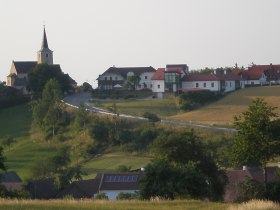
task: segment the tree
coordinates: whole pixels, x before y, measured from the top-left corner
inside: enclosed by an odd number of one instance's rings
[[[82,103],[81,103],[75,113],[75,122],[74,120],[75,127],[79,130],[83,130],[84,132],[84,136],[85,134],[86,128],[87,126],[90,122],[90,115],[88,110],[86,110],[85,105]]]
[[[12,137],[8,137],[6,138],[2,141],[3,145],[4,145],[9,147],[9,151],[10,149],[11,144],[15,142],[15,139]]]
[[[148,199],[152,197],[160,197],[166,199],[173,199],[177,197],[186,197],[201,198],[206,197],[207,193],[207,183],[205,182],[205,178],[202,173],[199,172],[193,162],[189,162],[188,164],[179,164],[162,159],[154,159],[145,169],[145,173],[140,181],[141,187],[141,195],[144,199]]]
[[[84,82],[82,85],[82,91],[85,92],[89,92],[93,90],[92,86],[87,82]]]
[[[51,79],[56,79],[60,85],[63,93],[66,92],[70,91],[72,88],[70,83],[71,83],[69,75],[63,73],[59,65],[38,64],[35,67],[28,75],[28,81],[27,88],[28,90],[40,95],[42,92],[47,82]]]
[[[55,79],[50,79],[46,84],[42,94],[42,98],[37,100],[32,103],[32,115],[34,123],[40,127],[45,133],[48,138],[51,134],[53,138],[60,127],[65,121],[65,117],[67,114],[65,110],[65,106],[61,101],[61,89],[59,84],[57,80]]]
[[[138,86],[141,79],[140,76],[136,75],[130,75],[132,76],[128,76],[127,79],[125,86],[129,89],[136,90],[137,86]]]
[[[263,168],[264,172],[264,183],[267,184],[267,179],[266,166],[269,160],[270,160],[277,155],[279,155],[280,149],[280,145],[279,136],[275,136],[273,131],[277,128],[276,119],[277,115],[275,111],[275,107],[270,106],[262,99],[258,98],[252,102],[252,104],[248,108],[248,110],[244,112],[240,115],[234,117],[234,125],[237,131],[237,134],[234,139],[232,150],[232,157],[235,164],[239,166],[244,165],[259,165]]]
[[[6,159],[3,154],[4,150],[3,151],[3,147],[0,146],[0,169],[4,171],[6,170],[6,167],[4,163]]]
[[[204,183],[208,183],[205,189],[207,190],[207,197],[212,200],[221,200],[224,192],[224,187],[227,181],[225,173],[223,170],[219,169],[202,142],[199,137],[195,135],[194,131],[189,132],[185,131],[182,132],[178,131],[174,132],[170,131],[166,131],[157,137],[153,144],[153,148],[157,158],[164,160],[172,166],[172,164],[175,165],[176,173],[174,174],[182,174],[186,173],[186,175],[182,175],[183,177],[191,174],[199,177],[203,177]],[[195,188],[193,192],[201,192],[204,190]],[[186,193],[183,191],[178,191],[180,196],[180,194],[184,195]],[[199,195],[195,193],[189,194],[194,197]],[[184,178],[180,185],[185,185]],[[165,182],[164,178],[158,182]],[[201,185],[197,185],[197,188],[203,187]],[[168,164],[166,167],[168,168]],[[175,181],[177,178],[173,180]]]

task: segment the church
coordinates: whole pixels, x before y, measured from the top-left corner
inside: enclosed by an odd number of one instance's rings
[[[28,74],[37,64],[43,64],[54,65],[53,62],[53,51],[49,49],[48,44],[45,26],[44,27],[41,48],[37,53],[37,61],[12,61],[11,70],[10,68],[10,73],[7,77],[7,86],[10,86],[15,88],[21,90],[23,94],[27,94],[29,93],[27,89],[26,88],[27,84]],[[76,86],[77,84],[74,80],[70,78],[72,86]]]

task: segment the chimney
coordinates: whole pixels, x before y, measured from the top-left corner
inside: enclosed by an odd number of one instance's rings
[[[224,75],[228,74],[227,73],[227,70],[224,70]]]
[[[214,70],[214,74],[215,76],[217,72],[215,71],[217,70]]]

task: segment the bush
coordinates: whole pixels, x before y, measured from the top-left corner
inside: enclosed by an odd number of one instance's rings
[[[117,195],[116,199],[117,197],[117,200],[127,200],[138,199],[140,198],[140,194],[138,192],[132,193],[127,193],[121,192]]]
[[[100,192],[96,194],[95,199],[100,200],[108,200],[109,199],[107,195],[105,194],[107,193],[101,192]]]
[[[160,118],[155,114],[149,112],[145,112],[143,115],[143,117],[147,118],[148,120],[152,122],[156,122],[160,121]]]
[[[195,92],[189,92],[183,93],[179,95],[179,108],[183,110],[192,110],[197,108],[202,105],[215,101],[223,97],[223,94],[221,93],[212,92],[207,90],[203,91]]]

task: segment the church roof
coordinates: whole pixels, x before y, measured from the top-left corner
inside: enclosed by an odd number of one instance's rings
[[[18,74],[26,74],[30,71],[37,65],[37,61],[13,61],[15,68]]]
[[[41,49],[46,48],[48,48],[47,36],[46,35],[45,27],[44,26],[43,36]]]

